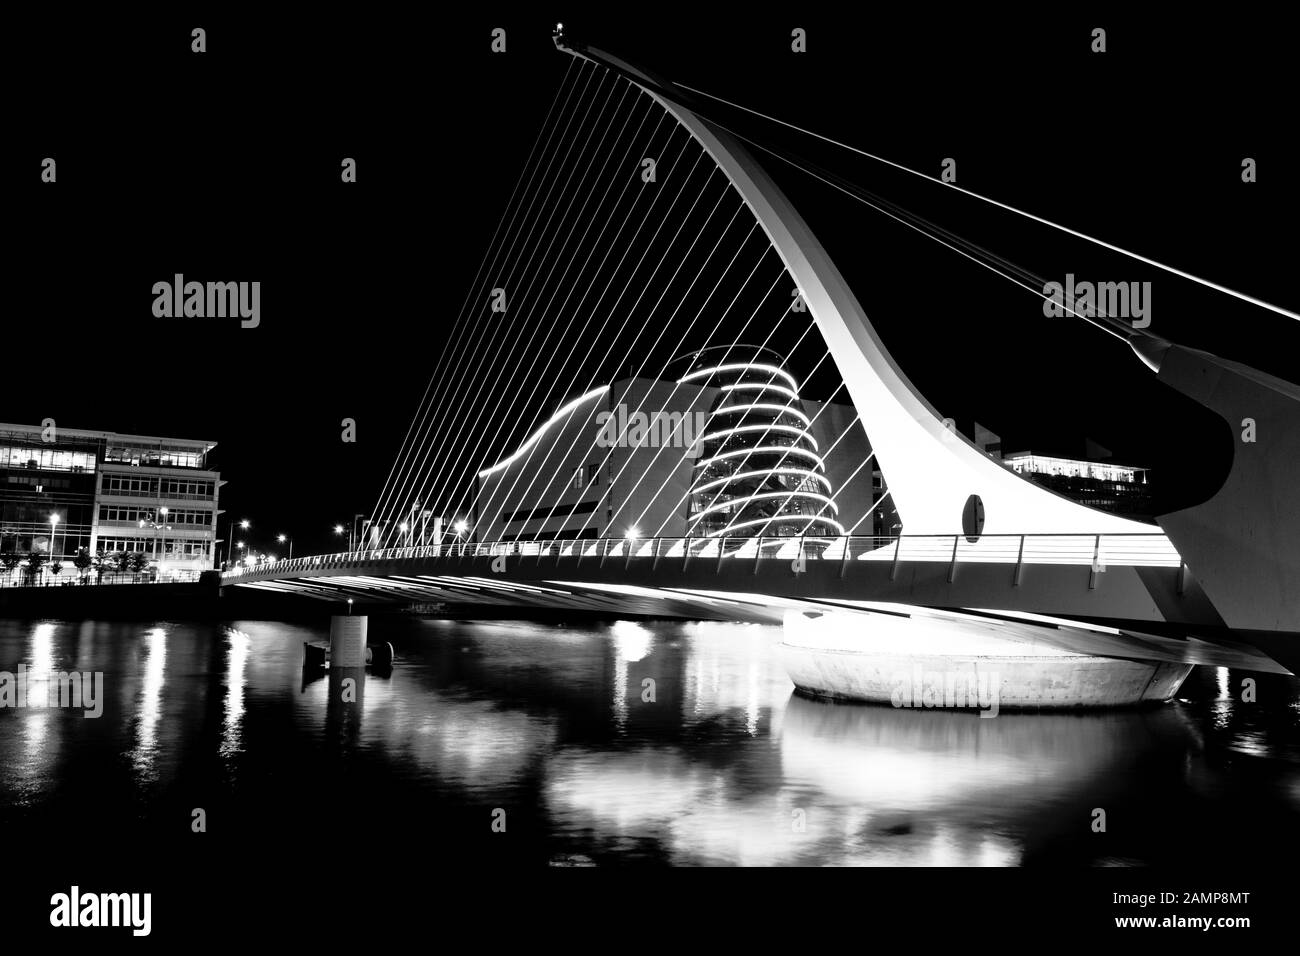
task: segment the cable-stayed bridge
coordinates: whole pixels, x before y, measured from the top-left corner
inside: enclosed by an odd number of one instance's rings
[[[556,46],[572,58],[551,106],[356,550],[228,570],[222,584],[303,594],[326,600],[447,601],[496,608],[531,606],[750,620],[829,607],[891,613],[910,606],[999,616],[1035,615],[1116,625],[1088,631],[1087,647],[1127,642],[1137,651],[1274,668],[1250,643],[1289,663],[1300,624],[1300,512],[1288,490],[1300,458],[1300,390],[1295,385],[1154,335],[1104,310],[1063,301],[1062,309],[1125,344],[1116,361],[1140,359],[1165,383],[1215,412],[1234,429],[1243,418],[1269,422],[1267,449],[1242,446],[1218,494],[1150,525],[1072,502],[1014,473],[954,429],[917,390],[894,360],[836,265],[745,142],[1026,289],[1042,295],[1041,278],[878,197],[826,178],[705,115],[704,97],[556,33]],[[1294,318],[1295,314],[1133,253],[1148,265]],[[1032,216],[1042,224],[1127,255],[1116,246]],[[1182,643],[1172,652],[1155,635],[1127,633],[1149,627]],[[1215,642],[1211,656],[1192,636]]]

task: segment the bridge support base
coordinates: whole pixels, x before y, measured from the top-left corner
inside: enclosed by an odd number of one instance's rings
[[[785,634],[781,649],[790,678],[800,692],[811,696],[920,709],[964,709],[990,718],[1002,710],[1047,710],[1120,707],[1168,699],[1175,695],[1194,666],[1186,663],[1112,658],[1078,653],[1050,643],[1049,629],[1020,624],[1011,625],[1005,637],[997,634],[997,623],[982,619],[939,620],[882,614],[825,613],[812,617],[794,610],[785,615]]]
[[[366,658],[368,629],[368,617],[361,615],[336,615],[331,618],[330,633],[330,667],[364,667],[367,662]]]

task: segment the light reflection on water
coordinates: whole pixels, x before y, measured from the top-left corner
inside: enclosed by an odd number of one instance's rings
[[[163,693],[165,681],[167,632],[162,628],[152,628],[145,638],[145,665],[137,709],[138,714],[135,751],[132,757],[142,780],[151,780],[156,777],[157,769],[155,765],[158,747],[157,731],[163,703]]]
[[[224,714],[224,727],[221,746],[221,754],[228,759],[241,749],[242,721],[244,709],[245,670],[249,653],[250,637],[236,628],[231,628],[226,631],[228,650],[226,674],[226,692]]]
[[[149,827],[193,805],[222,805],[250,828],[284,829],[277,814],[326,813],[336,796],[370,820],[428,812],[445,852],[483,855],[479,824],[492,809],[506,809],[521,862],[573,861],[769,865],[989,865],[1165,862],[1268,832],[1272,846],[1300,849],[1300,683],[1258,675],[1258,704],[1240,702],[1241,674],[1212,669],[1194,671],[1178,702],[1151,709],[1084,715],[1002,714],[991,720],[964,713],[829,704],[795,697],[775,647],[780,629],[742,624],[627,622],[576,626],[374,619],[371,636],[394,641],[399,662],[389,675],[301,671],[302,644],[325,631],[269,621],[233,625],[0,622],[0,667],[104,671],[107,703],[99,721],[61,710],[0,710],[0,824],[62,819],[85,805],[106,825]],[[1089,827],[1095,807],[1105,808],[1113,826],[1103,837]],[[355,679],[355,703],[344,703],[347,678]]]

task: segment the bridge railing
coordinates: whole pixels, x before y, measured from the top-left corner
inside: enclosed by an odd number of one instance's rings
[[[465,542],[336,553],[282,560],[227,570],[224,577],[284,575],[342,569],[382,561],[436,558],[503,557],[574,562],[649,559],[655,562],[677,560],[688,566],[697,561],[764,561],[773,560],[819,562],[875,561],[892,563],[913,562],[981,563],[1090,565],[1097,571],[1112,566],[1180,567],[1182,559],[1165,534],[1157,533],[1089,534],[909,535],[822,537],[794,537],[593,538],[544,541]]]

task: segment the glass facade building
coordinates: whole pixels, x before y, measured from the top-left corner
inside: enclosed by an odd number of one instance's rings
[[[47,426],[0,424],[0,555],[11,565],[16,557],[22,563],[11,569],[0,567],[0,583],[31,583],[30,556],[38,554],[40,581],[75,581],[80,575],[73,563],[78,551],[139,554],[149,580],[191,580],[214,565],[220,474],[207,468],[207,457],[216,444],[208,442],[60,428],[51,423]],[[50,566],[58,564],[62,574],[51,576]]]
[[[1002,460],[1007,468],[1061,495],[1084,505],[1134,520],[1152,522],[1156,511],[1156,502],[1148,468],[1046,455],[1026,451],[1006,455]]]
[[[686,533],[692,537],[773,538],[763,544],[777,550],[783,543],[779,538],[802,537],[810,549],[829,544],[829,538],[847,533],[838,519],[839,506],[812,428],[812,420],[801,404],[797,380],[782,367],[781,356],[771,350],[736,346],[725,350],[710,349],[696,355],[689,370],[681,380],[719,389],[707,420],[700,459],[694,466]]]

